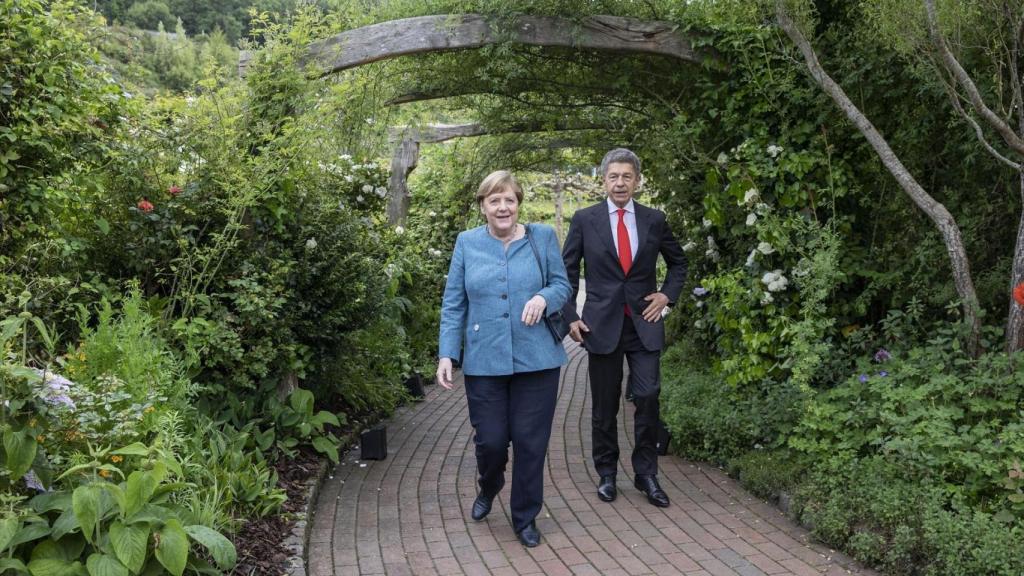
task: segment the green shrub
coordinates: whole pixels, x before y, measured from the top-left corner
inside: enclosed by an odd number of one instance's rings
[[[1024,401],[1024,353],[1009,357],[1005,352],[992,352],[972,361],[961,351],[953,330],[936,334],[928,345],[878,354],[879,361],[868,357],[861,360],[859,370],[842,384],[811,399],[788,444],[821,462],[834,458],[869,458],[880,456],[897,463],[912,477],[941,486],[950,494],[990,511],[1022,512],[1019,493],[1012,470],[1024,460],[1024,426],[1020,421],[1020,407]]]
[[[817,467],[797,493],[802,520],[811,525],[814,534],[829,544],[847,550],[860,561],[878,567],[892,576],[942,575],[947,576],[1017,576],[1024,570],[1024,526],[1018,521],[1008,524],[998,521],[990,514],[960,506],[951,506],[946,490],[941,486],[909,476],[906,469],[881,457],[859,460],[843,460],[836,458]]]
[[[738,477],[745,488],[761,498],[775,501],[782,492],[792,493],[793,489],[799,485],[808,466],[806,461],[790,451],[784,450],[753,450],[730,459],[727,465],[727,471],[733,476]]]
[[[783,441],[785,432],[794,424],[799,414],[804,394],[799,388],[787,383],[763,381],[756,390],[750,385],[744,394],[706,369],[696,365],[697,351],[680,342],[666,352],[662,367],[661,415],[672,433],[672,450],[688,457],[723,462],[757,447],[771,447]]]

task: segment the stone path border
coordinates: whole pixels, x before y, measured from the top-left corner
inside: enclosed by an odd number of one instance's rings
[[[360,575],[603,575],[607,576],[736,575],[745,576],[791,574],[801,576],[876,575],[845,556],[812,542],[807,531],[786,518],[778,509],[750,495],[717,468],[669,456],[659,458],[660,480],[673,502],[668,509],[654,508],[631,485],[632,406],[623,406],[628,425],[621,427],[620,497],[611,504],[600,502],[595,495],[596,477],[590,465],[589,386],[585,351],[570,343],[570,363],[563,369],[545,479],[545,506],[537,520],[544,542],[530,550],[519,544],[510,526],[506,489],[499,496],[489,517],[480,523],[469,519],[469,509],[476,493],[472,433],[461,380],[452,392],[431,385],[424,402],[400,409],[388,424],[388,459],[379,461],[358,461],[358,449],[348,453],[325,480],[316,503],[307,550],[309,576]]]

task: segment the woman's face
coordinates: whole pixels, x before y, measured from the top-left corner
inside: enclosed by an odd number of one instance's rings
[[[508,187],[484,197],[481,203],[481,209],[484,216],[493,233],[500,235],[513,232],[517,222],[518,206],[519,202],[514,191]]]

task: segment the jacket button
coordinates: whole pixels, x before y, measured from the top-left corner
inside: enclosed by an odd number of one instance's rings
[[[506,279],[504,276],[500,276],[498,279],[499,282],[503,282],[507,280]]]
[[[507,312],[503,314],[504,319],[509,317],[509,313]]]
[[[502,294],[500,299],[507,300],[508,297],[507,294]]]
[[[473,329],[475,331],[479,331],[479,324],[474,324]]]

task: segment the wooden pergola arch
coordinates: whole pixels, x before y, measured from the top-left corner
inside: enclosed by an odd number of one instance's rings
[[[559,17],[523,15],[507,18],[474,14],[447,14],[393,20],[346,31],[326,39],[311,43],[297,63],[315,78],[379,61],[409,55],[479,48],[489,45],[511,42],[527,45],[667,56],[701,66],[724,68],[713,49],[694,49],[693,35],[674,23],[604,15],[590,16],[577,21]],[[461,137],[481,136],[490,133],[478,123],[454,126],[431,126],[412,130],[392,131],[392,140],[396,145],[392,160],[389,193],[388,220],[394,225],[405,221],[409,205],[407,178],[418,162],[420,143],[439,142]],[[250,52],[242,52],[239,62],[239,72],[244,78],[252,57]],[[550,127],[523,127],[499,132],[553,131]],[[432,93],[425,98],[444,97]],[[420,99],[414,95],[405,101]]]

